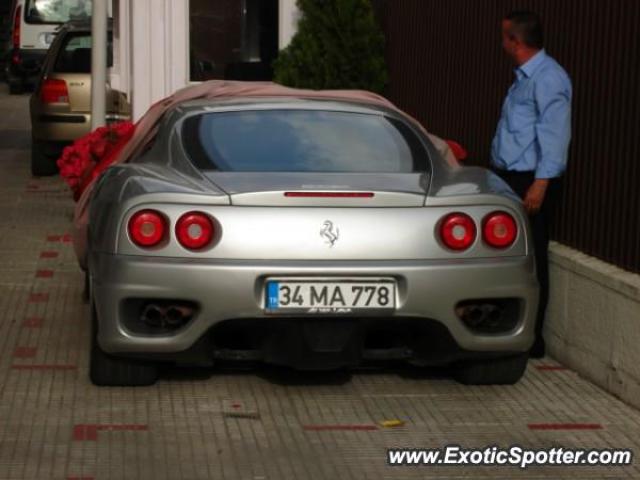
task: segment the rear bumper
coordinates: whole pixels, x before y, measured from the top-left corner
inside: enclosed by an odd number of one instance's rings
[[[247,323],[247,328],[254,330],[278,324],[281,332],[292,332],[291,322],[318,324],[336,322],[339,330],[345,331],[336,317],[299,316],[292,318],[270,316],[263,311],[265,280],[270,277],[337,277],[391,277],[397,280],[397,311],[384,319],[387,325],[411,323],[427,335],[435,332],[450,338],[427,343],[427,363],[445,363],[477,354],[507,354],[527,351],[532,345],[538,288],[532,256],[461,261],[342,262],[331,264],[324,262],[281,262],[177,259],[99,254],[92,254],[90,262],[91,284],[99,325],[98,342],[103,350],[115,354],[154,357],[188,351],[210,335],[215,336],[224,325]],[[192,302],[197,305],[197,313],[188,324],[172,334],[161,335],[137,334],[128,327],[138,314],[123,306],[132,299],[162,301],[179,300]],[[455,308],[461,300],[511,298],[520,300],[514,329],[498,334],[481,334],[471,331],[456,315]],[[357,332],[360,327],[381,322],[381,318],[357,319],[342,316]],[[298,335],[288,335],[293,343],[308,334],[306,326]],[[296,347],[277,340],[278,349],[295,351]],[[290,362],[285,359],[276,363],[295,363],[302,355],[293,355]],[[345,340],[347,349],[351,351],[356,347]],[[351,362],[359,355],[347,352]],[[215,350],[213,341],[204,348]],[[273,355],[263,355],[263,359],[273,359]]]
[[[87,134],[91,131],[91,117],[89,114],[77,113],[47,113],[43,112],[34,114],[32,118],[32,132],[35,139],[42,141],[67,142],[71,142]]]
[[[65,142],[72,142],[86,135],[91,132],[91,114],[79,112],[71,113],[49,112],[45,111],[34,114],[32,118],[32,127],[33,137],[38,140],[44,141]],[[106,116],[107,124],[131,119],[128,116],[108,113]]]

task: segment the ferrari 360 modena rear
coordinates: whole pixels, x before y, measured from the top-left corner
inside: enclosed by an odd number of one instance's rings
[[[137,385],[154,383],[161,363],[213,365],[217,361],[260,361],[307,370],[353,367],[369,361],[403,360],[418,365],[453,365],[456,378],[465,383],[514,383],[523,375],[532,338],[538,290],[526,214],[512,197],[492,193],[487,185],[494,177],[480,169],[448,174],[454,195],[441,195],[445,170],[436,164],[437,154],[426,138],[402,120],[377,111],[337,104],[329,111],[304,101],[275,109],[216,111],[189,108],[172,127],[187,162],[211,194],[165,192],[137,195],[119,205],[113,221],[114,240],[93,246],[90,264],[95,332],[91,363],[91,379],[98,385]],[[145,155],[157,159],[162,141]]]

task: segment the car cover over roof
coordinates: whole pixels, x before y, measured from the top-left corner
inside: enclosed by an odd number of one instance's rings
[[[311,90],[290,88],[271,82],[250,82],[213,80],[184,88],[152,105],[145,114],[136,124],[135,133],[119,154],[114,163],[126,163],[143,146],[148,144],[157,134],[160,121],[165,113],[184,102],[197,99],[270,98],[278,97],[289,98],[346,101],[374,105],[397,111],[412,121],[414,125],[426,134],[446,161],[453,166],[458,164],[451,150],[445,141],[427,132],[421,124],[383,97],[371,92],[360,90]],[[88,207],[93,187],[89,185],[85,190],[77,203],[74,218],[74,246],[80,263],[84,264],[86,249],[86,229],[88,222]]]
[[[116,163],[126,162],[139,147],[148,143],[157,133],[158,122],[167,111],[184,102],[196,99],[211,99],[265,97],[302,98],[326,100],[338,100],[376,105],[397,111],[414,122],[416,126],[429,136],[436,147],[447,161],[456,162],[446,142],[428,133],[421,124],[396,107],[393,103],[381,96],[371,92],[360,90],[310,90],[289,88],[272,82],[247,82],[214,80],[185,88],[151,106],[147,112],[136,125],[136,130],[134,136],[121,153]]]

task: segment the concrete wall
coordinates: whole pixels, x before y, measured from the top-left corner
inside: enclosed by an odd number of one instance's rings
[[[626,402],[640,408],[640,275],[633,274],[559,244],[552,243],[550,256],[551,278],[551,295],[545,332],[551,356]]]

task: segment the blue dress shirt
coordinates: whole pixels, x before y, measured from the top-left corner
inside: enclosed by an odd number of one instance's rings
[[[537,179],[555,178],[563,174],[566,167],[568,151],[571,135],[571,110],[572,88],[570,78],[563,68],[542,49],[527,62],[515,70],[516,79],[507,94],[492,145],[491,165],[499,169],[513,171],[534,171]]]

